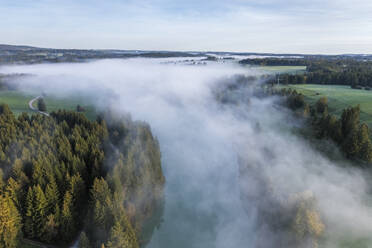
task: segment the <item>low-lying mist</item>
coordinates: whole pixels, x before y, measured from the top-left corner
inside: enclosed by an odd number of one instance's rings
[[[220,85],[221,80],[234,80],[234,74],[255,75],[259,72],[231,64],[210,64],[206,66],[196,66],[173,64],[162,64],[163,60],[155,59],[131,59],[127,60],[104,60],[86,63],[29,65],[1,67],[0,73],[28,73],[34,75],[17,81],[23,91],[41,93],[62,98],[72,94],[86,98],[99,109],[103,111],[109,107],[120,113],[128,113],[136,120],[144,120],[150,124],[154,134],[158,137],[162,153],[162,159],[166,182],[164,222],[154,234],[148,246],[152,248],[175,247],[255,247],[257,240],[257,202],[252,200],[248,208],[241,202],[240,183],[253,195],[260,197],[260,185],[255,180],[255,174],[240,178],[238,157],[242,157],[246,163],[256,166],[270,181],[271,186],[279,198],[309,190],[315,195],[325,227],[324,247],[339,247],[339,241],[368,237],[372,232],[372,211],[368,193],[369,187],[365,178],[361,171],[345,164],[336,164],[314,149],[304,140],[291,132],[291,126],[299,124],[287,111],[275,105],[276,98],[258,98],[251,95],[249,104],[241,104],[222,107],[216,100],[213,90]],[[266,239],[270,239],[273,233],[268,230]],[[251,94],[249,90],[244,94]]]

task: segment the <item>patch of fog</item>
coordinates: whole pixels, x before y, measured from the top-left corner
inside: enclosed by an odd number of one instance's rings
[[[108,105],[120,112],[129,112],[134,119],[147,121],[160,142],[163,166],[166,179],[164,222],[154,234],[148,246],[152,248],[163,247],[254,247],[256,235],[255,224],[255,202],[250,202],[251,208],[245,210],[240,200],[238,154],[243,154],[248,163],[260,164],[262,171],[270,177],[273,186],[279,194],[285,195],[311,189],[317,198],[322,215],[327,219],[327,228],[334,237],[352,229],[357,237],[372,232],[372,211],[365,203],[367,187],[366,181],[358,170],[340,168],[311,148],[306,142],[287,131],[293,121],[285,111],[273,107],[273,99],[264,99],[252,98],[248,107],[244,105],[221,108],[216,102],[211,90],[221,78],[228,78],[238,74],[254,75],[258,72],[229,64],[216,64],[205,66],[189,66],[161,64],[155,59],[130,59],[128,60],[104,60],[81,64],[50,64],[0,67],[0,73],[32,73],[34,77],[19,79],[24,90],[41,90],[50,95],[65,96],[74,93],[89,97],[100,108],[104,110]],[[247,181],[245,185],[255,191],[259,186]],[[332,240],[326,247],[338,246]],[[261,131],[256,130],[256,123],[260,123]]]
[[[232,58],[237,60],[250,59],[260,59],[273,58],[292,59],[296,59],[303,58],[303,56],[287,55],[279,56],[281,55],[256,55],[258,54],[252,55],[240,55],[228,53],[217,53],[219,54],[210,53],[206,54],[206,55],[215,57],[221,59],[228,57],[228,58]]]

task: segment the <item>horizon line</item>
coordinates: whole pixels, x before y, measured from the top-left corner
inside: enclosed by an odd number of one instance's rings
[[[228,53],[235,54],[258,55],[273,55],[302,56],[361,56],[363,55],[372,56],[372,53],[328,53],[330,54],[324,53],[293,53],[279,52],[281,53],[273,52],[251,52],[243,51],[245,52],[239,51],[225,51],[223,50],[217,51],[189,50],[169,50],[161,49],[157,50],[135,49],[130,49],[108,48],[66,48],[46,47],[35,45],[16,44],[4,43],[0,43],[0,47],[1,46],[26,47],[32,49],[39,49],[62,50],[74,50],[97,51],[129,51],[134,52],[132,51],[145,52],[171,52],[194,53]]]

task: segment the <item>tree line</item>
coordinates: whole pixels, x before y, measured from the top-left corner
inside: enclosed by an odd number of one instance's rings
[[[332,140],[341,150],[346,157],[350,159],[362,161],[368,164],[372,163],[372,143],[368,125],[360,122],[360,105],[344,109],[340,118],[328,113],[328,100],[326,97],[322,97],[312,106],[306,103],[303,95],[295,90],[287,89],[281,89],[280,91],[275,93],[286,97],[286,105],[294,111],[300,111],[304,118],[308,119],[316,137],[319,138],[326,138]]]
[[[70,244],[80,235],[79,247],[139,247],[141,241],[141,234],[145,221],[151,217],[162,198],[162,189],[164,182],[161,166],[158,141],[152,136],[149,126],[144,123],[134,122],[126,118],[118,118],[109,113],[98,117],[96,121],[90,121],[82,114],[70,111],[53,112],[50,117],[37,114],[30,116],[25,113],[15,117],[7,105],[3,104],[0,108],[0,220],[0,247],[18,247],[23,238],[30,239],[56,245]]]

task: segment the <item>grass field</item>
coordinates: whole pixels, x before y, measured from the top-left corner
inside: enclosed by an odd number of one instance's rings
[[[274,73],[301,73],[306,71],[306,66],[260,66],[259,69],[265,71],[265,72]]]
[[[78,104],[84,107],[86,111],[84,113],[87,117],[87,118],[91,120],[95,120],[96,116],[95,110],[92,105],[87,105],[86,102],[78,97],[60,98],[47,97],[44,98],[47,108],[47,112],[51,112],[56,111],[60,109],[71,110],[75,111]],[[0,91],[0,103],[7,103],[15,115],[18,115],[24,112],[31,114],[35,113],[34,111],[30,110],[28,104],[30,100],[34,98],[38,95],[24,93],[17,91]],[[36,102],[33,104],[36,105]]]
[[[23,94],[16,91],[0,91],[0,103],[4,103],[8,104],[13,112],[17,115],[18,115],[23,112],[31,113],[35,113],[30,110],[28,106],[28,102],[35,96]]]
[[[343,109],[344,109],[350,106],[355,106],[359,104],[361,109],[361,121],[366,122],[371,128],[372,124],[372,91],[363,90],[355,89],[351,89],[350,86],[328,85],[311,85],[302,84],[300,85],[296,85],[280,86],[294,89],[298,92],[304,94],[305,98],[308,103],[313,104],[321,97],[326,96],[328,99],[329,108],[329,112],[337,116],[341,116]]]

